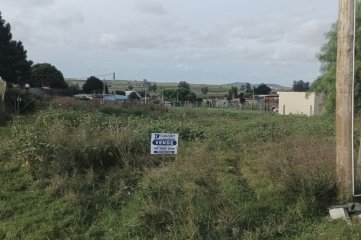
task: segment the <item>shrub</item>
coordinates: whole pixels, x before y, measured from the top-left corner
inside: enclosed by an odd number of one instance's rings
[[[34,178],[44,178],[55,174],[66,175],[76,172],[83,172],[89,169],[106,169],[113,166],[130,166],[137,168],[147,164],[143,155],[150,153],[150,135],[154,132],[180,132],[180,140],[189,141],[204,139],[204,131],[196,125],[189,121],[180,123],[173,120],[151,119],[135,117],[121,117],[109,116],[98,113],[90,113],[61,109],[52,109],[39,112],[31,122],[19,118],[15,120],[11,127],[11,131],[13,151],[13,159],[16,159],[26,166]]]

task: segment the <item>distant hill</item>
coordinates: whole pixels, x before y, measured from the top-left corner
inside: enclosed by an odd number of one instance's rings
[[[289,87],[287,87],[276,84],[270,83],[264,83],[268,86],[274,89],[292,89]],[[231,87],[232,86],[241,87],[243,85],[247,84],[247,82],[233,82],[235,83],[223,84],[223,86]],[[252,84],[250,85],[256,87],[260,85],[261,84]]]

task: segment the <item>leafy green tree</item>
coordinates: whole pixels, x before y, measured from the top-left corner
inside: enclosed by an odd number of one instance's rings
[[[178,100],[181,101],[189,101],[191,100],[187,100],[187,96],[191,94],[192,93],[190,89],[188,88],[179,88],[177,91],[178,96]]]
[[[157,84],[155,83],[151,84],[150,84],[148,88],[149,92],[150,91],[156,92],[157,90]]]
[[[336,104],[336,72],[337,50],[337,23],[332,25],[332,26],[330,31],[325,35],[326,41],[321,48],[318,58],[321,64],[321,74],[315,81],[311,86],[311,91],[321,92],[325,93],[327,97],[325,107],[328,112],[334,112]],[[357,0],[356,11],[356,42],[355,46],[356,50],[355,63],[355,87],[354,91],[355,97],[355,110],[360,112],[361,108],[361,3]]]
[[[208,86],[205,86],[201,88],[201,92],[204,94],[207,94],[208,92]]]
[[[254,90],[255,94],[264,94],[266,95],[270,93],[271,92],[271,88],[266,85],[266,84],[263,83],[261,84],[257,87]]]
[[[145,92],[143,89],[142,91],[138,91],[138,93],[143,99],[145,96]],[[146,96],[149,98],[150,96],[147,92]]]
[[[115,93],[115,94],[120,95],[126,96],[124,95],[126,95],[125,91],[120,90],[116,90]]]
[[[318,55],[318,58],[321,63],[321,74],[311,86],[311,90],[318,92],[323,92],[327,95],[327,100],[325,105],[327,112],[334,112],[335,108],[336,100],[336,90],[335,86],[336,80],[336,72],[337,50],[337,24],[333,24],[330,31],[326,35],[326,43],[321,47],[321,51]]]
[[[236,86],[232,86],[228,93],[228,97],[229,99],[233,99],[238,97],[238,88]]]
[[[104,88],[105,87],[105,93],[108,93],[108,89],[106,85],[104,86],[104,82],[100,80],[100,79],[93,76],[92,76],[88,78],[83,86],[83,90],[84,92],[89,94],[92,93],[102,93]]]
[[[12,40],[11,28],[9,23],[6,23],[2,17],[0,11],[0,76],[6,81],[11,83],[20,84],[28,83],[30,79],[32,61],[27,61],[27,52],[24,48],[21,41]]]
[[[164,90],[163,91],[163,96],[165,100],[172,101],[176,100],[177,94],[177,90],[173,89],[166,89]]]
[[[129,94],[128,98],[131,102],[132,101],[140,100],[140,99],[137,93],[135,92],[133,92]]]
[[[68,86],[65,81],[63,75],[57,68],[52,65],[48,63],[43,63],[41,64],[36,64],[32,66],[31,76],[31,80],[30,85],[36,87],[46,87],[62,89],[66,89],[69,87]]]
[[[195,93],[193,92],[191,92],[185,96],[184,99],[186,101],[197,101],[197,97]]]
[[[253,91],[252,87],[250,83],[246,83],[245,88],[245,93],[252,93]]]
[[[301,92],[308,91],[310,87],[310,83],[308,82],[302,81],[304,80],[300,80],[296,81],[297,80],[293,81],[292,89],[297,92]]]

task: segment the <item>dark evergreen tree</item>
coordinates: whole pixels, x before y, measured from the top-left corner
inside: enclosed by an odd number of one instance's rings
[[[180,81],[178,85],[179,89],[180,88],[190,89],[190,84],[185,81]]]
[[[38,87],[46,87],[62,89],[66,89],[69,87],[68,86],[65,81],[63,75],[57,68],[52,65],[48,63],[44,63],[40,64],[36,64],[32,66],[31,79],[31,86]]]
[[[310,86],[310,83],[308,82],[302,81],[304,80],[300,80],[296,81],[297,80],[293,81],[292,89],[297,92],[301,92],[308,91]]]
[[[83,86],[83,90],[84,92],[89,94],[92,93],[102,93],[104,88],[105,87],[105,93],[108,93],[108,89],[106,85],[104,86],[104,82],[100,80],[100,79],[93,76],[92,76],[88,78]]]
[[[117,90],[116,89],[115,94],[120,95],[121,95],[125,96],[126,94],[126,92],[122,90]]]
[[[267,95],[268,94],[271,92],[271,88],[267,86],[268,85],[261,83],[263,84],[261,84],[257,87],[254,90],[255,94]]]
[[[133,101],[140,100],[140,98],[136,92],[131,92],[133,93],[130,93],[128,97],[129,101]]]
[[[27,83],[30,81],[31,69],[32,62],[27,60],[27,52],[24,48],[21,41],[12,40],[11,28],[9,23],[7,23],[2,17],[0,11],[0,76],[6,81],[10,83],[21,84]]]
[[[245,88],[245,92],[248,93],[252,93],[253,92],[252,87],[253,86],[249,83],[246,83]]]
[[[158,84],[154,83],[150,85],[149,84],[148,90],[151,91],[156,92],[157,90],[157,85]]]
[[[201,92],[204,94],[207,94],[208,92],[208,86],[205,86],[201,88]]]
[[[232,86],[228,93],[227,99],[228,98],[230,100],[236,98],[238,98],[238,88],[236,86]]]

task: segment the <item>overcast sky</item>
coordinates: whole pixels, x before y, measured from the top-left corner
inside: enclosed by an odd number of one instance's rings
[[[116,79],[140,80],[145,79],[162,82],[180,82],[219,84],[235,82],[268,83],[276,83],[286,86],[291,86],[293,81],[301,79],[312,82],[319,74],[319,64],[316,55],[325,40],[324,35],[330,28],[331,24],[337,20],[338,0],[174,0],[0,0],[0,10],[4,19],[11,24],[14,40],[21,40],[28,51],[28,58],[37,63],[49,62],[62,71],[66,78],[74,77],[78,78],[116,72]]]

